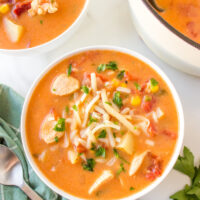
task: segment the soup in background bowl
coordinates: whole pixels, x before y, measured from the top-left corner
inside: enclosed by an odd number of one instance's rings
[[[163,9],[161,12],[158,12],[168,23],[187,37],[194,41],[198,43],[200,43],[200,1],[198,0],[156,0],[157,6]]]
[[[0,2],[0,26],[1,30],[0,37],[0,49],[4,50],[31,49],[34,47],[41,46],[53,40],[59,36],[68,35],[72,28],[73,30],[75,24],[77,26],[78,22],[82,16],[86,9],[89,0],[10,0],[4,0]]]
[[[21,122],[23,144],[28,159],[38,176],[50,187],[55,191],[66,198],[75,199],[136,199],[150,191],[163,180],[172,168],[178,156],[182,144],[184,124],[183,113],[180,101],[176,92],[170,81],[160,69],[144,57],[132,51],[115,47],[88,47],[68,54],[52,64],[42,73],[33,85],[25,100]]]

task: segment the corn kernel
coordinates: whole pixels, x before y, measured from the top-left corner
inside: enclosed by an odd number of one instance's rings
[[[158,92],[159,88],[159,85],[155,85],[157,86],[151,86],[151,92],[154,93]]]
[[[122,82],[121,87],[127,88],[127,84],[123,83]]]
[[[141,97],[138,95],[134,96],[131,98],[131,104],[134,106],[139,106],[141,103]]]
[[[4,4],[0,6],[0,13],[5,14],[10,10],[9,5],[8,4]]]
[[[119,81],[116,79],[112,79],[112,86],[114,87],[118,87],[120,85],[120,81]]]

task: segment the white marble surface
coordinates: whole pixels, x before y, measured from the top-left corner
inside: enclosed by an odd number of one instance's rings
[[[195,154],[199,161],[200,155],[200,108],[200,79],[195,77],[190,76],[171,68],[152,53],[138,36],[132,24],[129,11],[127,0],[91,0],[88,14],[84,22],[73,37],[61,47],[47,54],[31,57],[15,57],[0,55],[0,82],[9,85],[22,95],[25,96],[29,88],[33,81],[45,66],[57,57],[70,50],[90,45],[104,44],[122,46],[136,51],[144,55],[149,58],[162,68],[165,73],[167,74],[174,84],[179,94],[182,101],[185,117],[185,134],[184,145],[188,146]],[[143,200],[168,200],[170,195],[179,189],[181,189],[188,180],[182,175],[173,170],[165,180],[165,181],[149,194],[141,198]]]

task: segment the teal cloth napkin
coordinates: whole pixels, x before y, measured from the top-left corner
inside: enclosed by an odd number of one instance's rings
[[[33,171],[26,159],[22,145],[21,140],[19,126],[20,128],[20,120],[22,108],[24,100],[23,98],[10,88],[4,85],[0,84],[0,144],[3,144],[9,147],[12,151],[16,153],[22,164],[24,174],[24,178],[27,183],[45,200],[65,200],[64,198],[59,196],[44,184],[37,176]],[[0,185],[0,200],[28,200],[28,198],[19,188],[12,186],[8,186]]]

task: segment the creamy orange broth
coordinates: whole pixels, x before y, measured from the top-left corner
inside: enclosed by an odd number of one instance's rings
[[[0,14],[0,29],[2,30],[0,33],[0,49],[22,49],[26,48],[33,47],[43,44],[55,38],[68,29],[78,17],[85,3],[85,0],[57,0],[58,6],[58,11],[54,13],[50,14],[41,15],[29,16],[28,11],[23,12],[19,17],[14,17],[12,12],[8,12],[7,14]],[[15,23],[24,27],[24,31],[19,41],[17,42],[13,42],[9,39],[8,35],[5,30],[5,27],[3,21],[5,17],[11,20]]]
[[[157,73],[146,64],[136,58],[126,54],[113,51],[88,51],[66,59],[51,69],[42,79],[35,88],[29,104],[26,119],[26,134],[29,148],[36,164],[41,171],[51,182],[64,191],[80,198],[112,200],[128,196],[135,193],[139,192],[150,184],[158,177],[162,174],[173,153],[178,132],[178,120],[177,113],[174,101],[170,91],[167,85]],[[71,63],[73,68],[77,69],[70,76],[74,77],[79,80],[83,80],[85,71],[89,74],[96,71],[98,65],[109,62],[110,61],[115,61],[120,69],[109,75],[110,70],[96,74],[102,75],[103,79],[107,79],[107,82],[115,78],[121,68],[128,74],[119,82],[127,84],[127,88],[131,88],[131,94],[127,95],[123,95],[123,100],[127,97],[127,101],[122,108],[128,106],[135,111],[138,115],[145,116],[159,106],[164,113],[164,117],[158,121],[158,123],[153,122],[156,130],[147,135],[142,132],[137,136],[133,134],[135,146],[133,155],[128,155],[127,153],[116,148],[121,157],[130,162],[135,155],[142,153],[148,149],[151,153],[145,159],[138,171],[132,177],[128,173],[130,165],[119,159],[110,167],[103,163],[96,163],[93,172],[83,169],[81,158],[76,164],[71,164],[68,158],[68,150],[73,148],[71,144],[68,148],[62,148],[64,137],[59,138],[59,140],[47,145],[41,138],[40,134],[42,123],[46,116],[53,108],[57,115],[61,116],[65,107],[70,105],[74,98],[72,95],[62,96],[57,96],[51,93],[51,89],[52,83],[59,74],[65,73]],[[155,100],[154,104],[150,110],[143,111],[140,105],[136,106],[130,105],[130,98],[137,93],[134,84],[136,80],[141,86],[153,77],[159,82],[159,91],[155,93],[151,94]],[[105,169],[111,170],[114,175],[114,178],[100,187],[93,193],[89,196],[88,191],[91,186]],[[159,168],[157,172],[154,168],[155,174],[147,174],[147,168],[151,167],[152,163],[152,157],[159,162]],[[106,162],[114,156],[112,147],[106,147]],[[86,157],[96,159],[94,152],[90,150],[86,152]],[[117,175],[121,163],[123,163],[125,170]],[[39,159],[43,151],[47,151],[43,162]],[[153,146],[144,143],[147,139],[152,141],[156,144]],[[65,129],[69,135],[69,123]],[[111,93],[117,89],[113,87],[110,90]],[[117,137],[121,137],[120,133],[116,133]],[[142,97],[144,92],[138,93]],[[118,121],[112,117],[112,121]],[[135,190],[130,190],[132,186]],[[52,166],[54,169],[52,172]]]
[[[156,0],[156,1],[159,6],[160,7],[164,9],[164,12],[160,13],[159,14],[171,25],[186,36],[198,43],[200,43],[200,1],[198,0]]]

